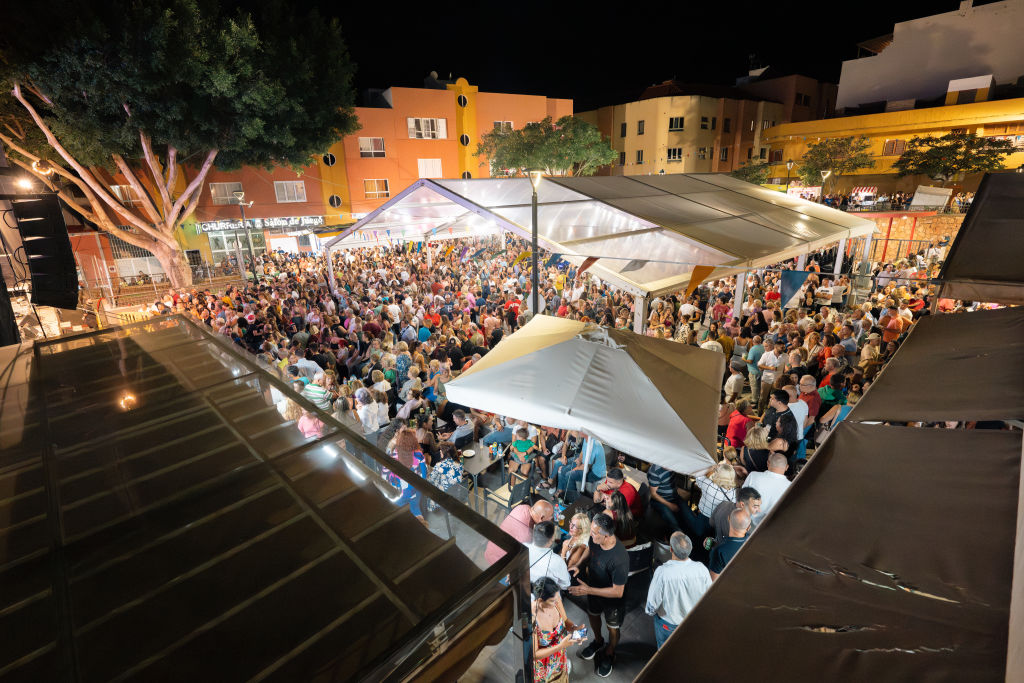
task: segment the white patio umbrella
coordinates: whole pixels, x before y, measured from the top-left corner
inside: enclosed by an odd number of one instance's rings
[[[542,315],[536,316],[520,330],[505,339],[458,378],[446,385],[447,398],[455,403],[549,427],[581,431],[622,452],[681,473],[699,473],[714,463],[719,400],[725,360],[723,354],[619,330]]]

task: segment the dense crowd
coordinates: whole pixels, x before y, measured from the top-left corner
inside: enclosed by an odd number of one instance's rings
[[[587,450],[583,435],[480,412],[448,401],[444,386],[529,319],[529,276],[523,241],[490,239],[419,246],[398,245],[335,253],[331,273],[323,256],[271,253],[258,259],[259,282],[221,292],[171,291],[153,312],[183,312],[258,357],[314,405],[353,425],[408,467],[444,491],[461,484],[464,475],[458,452],[475,441],[508,448],[508,476],[533,478],[544,495],[533,504],[513,508],[501,528],[529,546],[534,593],[536,680],[558,680],[567,673],[565,649],[590,638],[580,657],[594,659],[598,676],[610,674],[625,608],[624,590],[629,568],[628,550],[644,538],[664,542],[671,556],[654,574],[647,603],[659,647],[774,505],[815,446],[849,413],[920,316],[930,312],[926,281],[943,256],[934,246],[912,259],[877,267],[867,300],[852,306],[854,281],[835,249],[807,256],[808,279],[784,309],[780,297],[781,270],[796,267],[792,262],[747,275],[744,298],[737,306],[735,277],[707,282],[693,290],[654,298],[646,315],[646,333],[724,354],[726,363],[719,416],[720,449],[714,466],[692,478],[628,457],[598,443]],[[622,328],[633,325],[635,300],[563,260],[541,260],[541,309],[550,314]],[[567,537],[560,540],[555,518],[561,504],[574,503],[584,485],[593,491],[593,508],[568,520]],[[285,397],[279,407],[307,437],[321,434],[322,420]],[[585,638],[567,617],[560,597],[563,590],[586,601],[592,632]],[[416,490],[392,476],[404,502],[421,521],[429,511]],[[484,558],[493,561],[501,551],[491,546]],[[958,302],[938,302],[943,309],[954,309]],[[649,501],[638,496],[645,483]]]

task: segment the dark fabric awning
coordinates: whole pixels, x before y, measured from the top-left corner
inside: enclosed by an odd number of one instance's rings
[[[986,174],[983,180],[939,274],[939,278],[943,281],[942,296],[965,300],[1014,304],[1024,304],[1024,188],[1024,174],[1016,173]]]
[[[882,421],[1004,420],[1024,418],[1024,308],[1008,308],[963,314],[928,316],[920,320],[893,360],[882,372],[848,419],[863,421]]]
[[[715,584],[636,680],[643,681],[692,680],[707,681],[893,681],[897,680],[1002,681],[1005,673],[1021,453],[1021,432],[945,430],[842,423]]]

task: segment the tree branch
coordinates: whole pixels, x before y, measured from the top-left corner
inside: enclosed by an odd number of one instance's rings
[[[171,214],[167,218],[168,224],[176,225],[183,209],[186,204],[191,202],[193,193],[201,193],[202,185],[212,166],[218,150],[214,149],[209,151],[196,176],[174,203]]]
[[[173,145],[168,145],[167,164],[167,172],[165,184],[170,194],[173,195],[174,190],[176,183],[178,170],[177,161],[177,150]]]
[[[16,83],[12,91],[14,96],[28,112],[37,126],[46,138],[48,143],[72,168],[78,175],[107,206],[129,223],[145,232],[153,229],[119,203],[96,179],[91,172],[80,164],[61,144],[39,114],[23,95],[20,85]]]
[[[160,194],[163,209],[162,213],[166,218],[173,204],[168,189],[164,175],[153,152],[150,138],[146,133],[140,130],[140,140],[145,160],[149,168],[152,178]]]
[[[129,166],[119,154],[111,154],[113,160],[141,202],[145,211],[153,223],[157,224],[161,224],[161,217],[145,189]]]

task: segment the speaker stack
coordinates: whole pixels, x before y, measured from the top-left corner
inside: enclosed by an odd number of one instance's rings
[[[73,310],[78,307],[78,279],[74,256],[59,200],[56,195],[31,195],[10,200],[12,211],[17,220],[31,280],[32,290],[31,300],[33,304]]]

